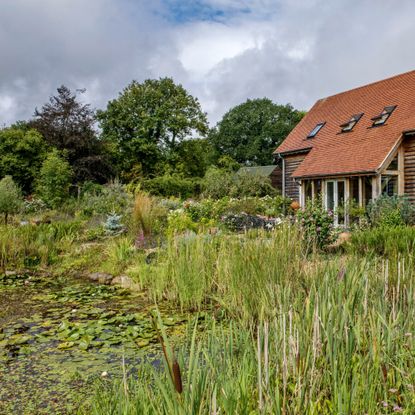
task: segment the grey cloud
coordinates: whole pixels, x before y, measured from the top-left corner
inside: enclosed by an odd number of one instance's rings
[[[341,0],[335,1],[305,0],[205,0],[206,5],[231,9],[249,7],[251,12],[238,14],[224,22],[202,27],[200,22],[194,21],[184,24],[175,24],[164,18],[168,10],[166,1],[98,0],[2,0],[0,14],[0,124],[29,117],[36,106],[41,106],[62,82],[72,88],[86,87],[88,91],[85,97],[96,107],[102,107],[133,79],[143,80],[148,77],[171,76],[199,97],[213,124],[231,107],[250,98],[266,96],[280,103],[290,102],[297,108],[308,109],[318,98],[415,68],[414,50],[415,26],[413,22],[415,3],[411,0],[395,2],[383,0]],[[218,61],[210,59],[198,62],[201,53],[187,54],[187,59],[197,59],[192,65],[182,59],[183,49],[198,36],[210,37],[211,42],[203,53],[213,56],[226,40],[220,36],[231,36],[229,56],[224,56],[228,49],[218,54]],[[236,44],[240,36],[242,42],[252,38],[245,46]],[[208,65],[200,71],[193,70],[199,65]]]

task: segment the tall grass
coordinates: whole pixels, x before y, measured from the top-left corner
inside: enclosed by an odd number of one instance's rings
[[[75,240],[79,238],[80,226],[79,222],[58,222],[54,224],[30,225],[30,224],[18,227],[6,226],[0,226],[0,272],[4,271],[8,268],[22,268],[39,265],[44,266],[49,265],[55,261],[60,252],[64,252]]]
[[[267,311],[289,298],[292,294],[299,295],[303,291],[302,286],[312,267],[305,262],[302,252],[299,232],[293,227],[283,227],[271,233],[263,232],[253,235],[195,235],[173,238],[169,240],[165,253],[161,253],[158,261],[149,265],[141,264],[136,273],[139,281],[143,288],[147,288],[155,300],[165,299],[175,302],[184,309],[202,309],[208,304],[214,304],[226,310],[231,314],[243,318],[258,317],[262,311]]]
[[[208,334],[203,337],[197,334],[189,335],[189,344],[181,348],[178,360],[183,373],[184,390],[178,395],[166,371],[162,371],[148,364],[139,368],[138,379],[131,379],[128,385],[114,383],[99,386],[91,411],[94,414],[350,414],[415,413],[414,387],[415,383],[415,319],[414,270],[401,263],[391,268],[387,262],[375,264],[364,261],[351,261],[339,272],[338,264],[317,271],[304,280],[304,287],[297,295],[287,296],[283,285],[274,288],[277,296],[281,301],[267,318],[261,318],[254,324],[247,325],[235,320],[228,325],[219,326],[213,321],[207,324]]]

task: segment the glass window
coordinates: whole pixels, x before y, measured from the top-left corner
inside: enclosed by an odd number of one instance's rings
[[[310,180],[305,180],[304,188],[305,190],[305,201],[306,203],[312,200],[313,195],[312,194],[312,181]]]
[[[340,126],[342,128],[342,132],[345,132],[352,131],[354,127],[363,115],[363,113],[358,114],[354,115],[353,115],[349,121],[345,123]]]
[[[381,180],[381,193],[385,195],[392,196],[397,195],[398,193],[398,176],[394,175],[382,175]]]
[[[328,183],[327,181],[327,195],[326,199],[327,205],[327,210],[329,210],[333,211],[334,209],[334,183],[333,181],[329,181]]]
[[[398,170],[398,156],[397,154],[390,164],[387,169],[388,170]]]
[[[337,198],[337,206],[338,204],[337,211],[338,221],[339,225],[344,223],[345,213],[345,208],[344,204],[345,200],[345,183],[343,180],[339,180],[338,182],[337,180],[337,193],[338,191]]]
[[[372,118],[373,124],[372,126],[376,126],[383,125],[390,116],[394,110],[395,110],[396,106],[387,106],[389,107],[385,107],[383,111],[377,116]]]
[[[318,123],[308,135],[307,138],[312,138],[316,136],[317,134],[325,124],[325,122],[321,123]]]
[[[364,196],[363,194],[364,201],[364,205],[367,206],[368,204],[372,199],[372,177],[368,176],[366,176],[361,180],[363,180],[363,184]]]
[[[360,203],[359,202],[359,178],[357,177],[352,177],[349,179],[350,187],[350,196],[349,196],[351,200],[352,201],[356,204]]]
[[[320,197],[320,196],[322,192],[322,180],[318,179],[314,181],[315,195],[317,198]]]

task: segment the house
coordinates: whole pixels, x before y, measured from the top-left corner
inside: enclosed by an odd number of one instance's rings
[[[282,161],[282,193],[304,206],[307,200],[322,197],[325,207],[336,212],[340,206],[348,206],[351,201],[362,207],[382,194],[393,195],[408,195],[411,202],[415,204],[415,70],[400,75],[318,100],[306,115],[275,151],[274,155]],[[335,215],[335,224],[344,224],[348,216]]]
[[[277,189],[281,191],[282,187],[282,172],[280,166],[274,165],[267,165],[269,166],[264,166],[244,167],[240,168],[237,172],[237,174],[245,174],[251,176],[256,176],[269,177],[271,181],[272,186]]]

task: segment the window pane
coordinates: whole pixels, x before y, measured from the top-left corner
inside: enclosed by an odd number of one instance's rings
[[[365,205],[366,207],[371,200],[372,198],[372,178],[367,176],[363,178],[364,184],[363,182],[364,195],[364,199]]]
[[[333,209],[334,211],[334,182],[330,181],[331,182],[327,182],[327,201],[326,199],[327,205],[327,209],[332,211]]]
[[[387,170],[398,170],[398,156],[396,156],[392,161],[388,167]]]
[[[350,179],[350,196],[349,196],[351,200],[352,201],[356,204],[358,204],[359,200],[359,178],[357,177],[353,177],[351,178]]]
[[[312,185],[311,180],[306,180],[305,183],[305,201],[306,203],[311,200],[312,200]]]
[[[338,198],[337,203],[338,201],[338,210],[337,208],[338,214],[338,220],[339,224],[343,224],[344,222],[344,211],[345,191],[345,182],[343,181],[338,181],[337,184]]]
[[[387,196],[392,196],[398,194],[398,176],[390,176],[382,175],[381,180],[381,186],[382,194],[389,195]]]

